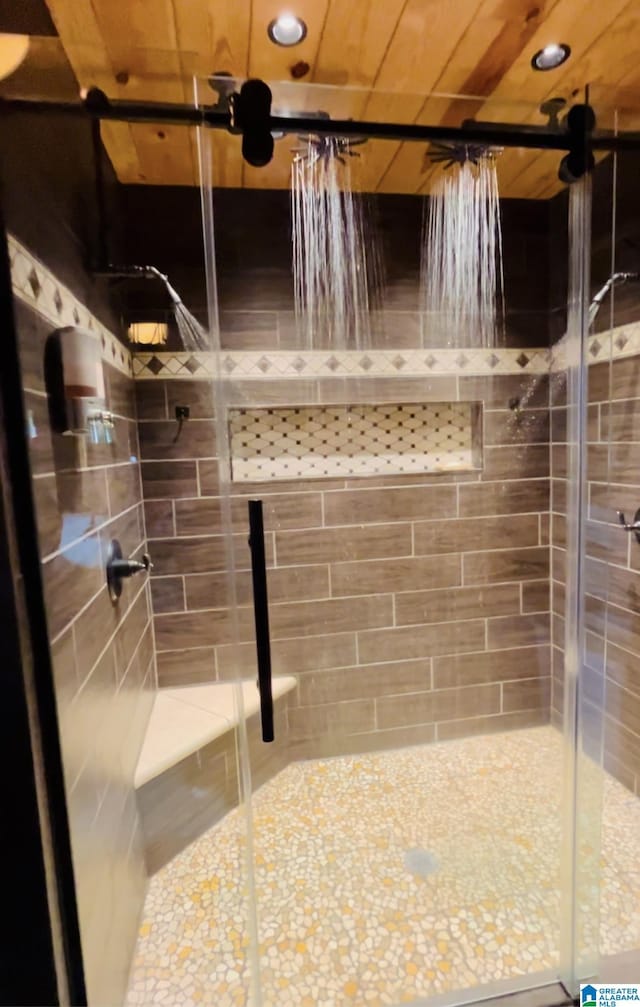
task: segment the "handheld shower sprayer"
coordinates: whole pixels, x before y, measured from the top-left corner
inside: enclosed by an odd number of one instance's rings
[[[172,303],[173,312],[177,327],[185,350],[194,351],[211,350],[211,344],[208,333],[199,322],[185,307],[179,294],[169,282],[168,276],[153,266],[145,265],[131,265],[127,266],[115,265],[108,265],[104,269],[97,271],[96,275],[117,279],[155,279],[161,281]]]
[[[167,292],[172,301],[175,306],[182,304],[182,301],[180,296],[174,288],[170,284],[167,277],[163,276]]]
[[[133,266],[133,270],[140,270],[143,275],[148,278],[154,278],[159,279],[163,283],[170,298],[174,305],[182,304],[181,297],[169,282],[168,275],[160,272],[156,267],[150,266],[141,266],[143,267]]]
[[[640,273],[636,272],[618,272],[611,275],[592,299],[589,309],[589,326],[593,325],[594,321],[603,302],[608,293],[615,285],[622,284],[628,281],[636,281],[640,280]]]
[[[168,280],[167,276],[163,274],[155,267],[147,265],[123,265],[109,264],[103,268],[94,270],[94,275],[110,278],[119,279],[145,278],[154,279],[159,279],[166,284]]]
[[[154,266],[146,265],[132,265],[128,266],[114,265],[109,265],[95,274],[98,275],[118,279],[157,279],[162,282],[170,298],[174,305],[182,303],[181,297],[169,282],[167,274],[164,274]]]

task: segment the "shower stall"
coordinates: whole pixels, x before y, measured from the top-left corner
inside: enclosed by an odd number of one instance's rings
[[[314,212],[295,159],[311,149],[309,136],[276,135],[272,169],[279,191],[261,189],[261,168],[242,162],[238,138],[201,126],[197,136],[209,347],[135,349],[131,361],[141,482],[144,550],[154,563],[149,581],[126,604],[144,603],[153,631],[130,757],[121,763],[131,818],[126,863],[109,897],[133,902],[119,959],[132,967],[118,994],[126,1005],[325,1006],[465,1003],[544,986],[551,1004],[576,993],[580,982],[636,979],[640,950],[640,658],[638,430],[640,326],[640,209],[633,180],[640,154],[631,143],[609,154],[570,185],[549,180],[548,167],[563,151],[536,149],[533,129],[494,153],[499,199],[488,182],[495,214],[484,227],[498,304],[489,304],[494,338],[473,340],[467,318],[452,326],[425,300],[424,277],[443,265],[425,256],[423,218],[435,185],[461,170],[421,144],[357,134],[358,145],[324,144],[348,163],[351,190],[331,205],[352,222],[341,265],[353,270],[355,301],[333,261],[331,286],[318,293],[327,241],[301,254],[295,212]],[[445,95],[399,96],[330,87],[274,84],[274,114],[402,124],[412,108],[421,123],[537,123],[540,113],[526,103]],[[89,1002],[102,1005],[100,930],[83,854],[87,824],[69,783],[71,839]],[[615,109],[592,90],[598,137],[624,134],[633,124],[633,110]],[[63,762],[78,742],[62,693],[58,697]],[[305,281],[314,268],[313,325],[303,318]],[[400,173],[415,177],[415,195],[393,196]],[[210,104],[211,81],[196,81],[196,108]],[[535,200],[516,197],[525,173]]]

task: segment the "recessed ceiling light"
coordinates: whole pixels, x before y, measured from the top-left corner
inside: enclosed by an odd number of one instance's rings
[[[569,57],[571,53],[571,49],[567,44],[561,43],[551,43],[535,53],[530,63],[535,70],[546,71],[554,69],[563,64]]]
[[[294,46],[301,42],[306,37],[307,31],[307,27],[304,21],[293,14],[286,13],[271,21],[267,29],[269,38],[276,44],[287,47]]]
[[[0,79],[3,79],[11,75],[20,65],[26,57],[30,46],[30,39],[28,35],[5,33],[0,33]]]

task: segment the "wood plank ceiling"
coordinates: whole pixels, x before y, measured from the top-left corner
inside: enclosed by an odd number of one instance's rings
[[[238,77],[257,76],[269,81],[291,81],[291,66],[304,59],[311,69],[296,89],[275,87],[276,105],[325,109],[336,115],[403,121],[458,123],[467,116],[496,120],[544,123],[538,107],[547,98],[559,96],[570,102],[580,98],[584,84],[592,84],[595,108],[621,101],[640,112],[640,62],[638,58],[640,0],[347,0],[291,0],[287,6],[309,25],[306,40],[288,50],[270,43],[265,27],[283,10],[278,0],[46,0],[67,57],[81,86],[98,85],[112,97],[177,102],[193,101],[193,74],[205,80],[214,71],[226,71]],[[103,138],[120,180],[127,183],[192,185],[200,183],[195,131],[186,128],[104,123]],[[359,185],[370,191],[415,193],[428,191],[436,173],[425,160],[425,145],[376,141],[368,143],[358,164]],[[214,185],[275,188],[288,187],[292,138],[278,140],[272,164],[259,170],[242,163],[238,137],[217,133],[208,135],[214,158]],[[561,187],[556,177],[560,154],[508,149],[499,160],[501,195],[546,199]],[[569,43],[573,54],[565,65],[546,74],[532,71],[531,54],[552,41]],[[201,102],[216,100],[204,82],[199,89]],[[457,93],[477,97],[464,102],[447,97]],[[332,86],[317,94],[307,84]]]

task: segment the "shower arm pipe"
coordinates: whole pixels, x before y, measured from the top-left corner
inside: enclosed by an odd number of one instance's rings
[[[92,118],[91,124],[92,148],[96,198],[96,206],[98,229],[98,262],[102,265],[108,264],[109,259],[108,221],[103,164],[103,151],[100,132],[100,121]]]
[[[626,282],[630,280],[638,280],[640,276],[637,272],[616,272],[610,276],[599,290],[594,296],[591,303],[591,307],[600,306],[610,289],[617,284]]]
[[[467,119],[458,127],[409,123],[391,123],[318,118],[306,115],[269,115],[264,124],[271,132],[289,134],[307,133],[331,136],[365,136],[370,139],[427,143],[432,141],[463,142],[473,139],[494,146],[570,151],[575,143],[575,134],[568,130],[523,124],[496,123]],[[6,113],[17,112],[60,114],[100,120],[182,126],[203,126],[239,134],[241,130],[235,126],[232,112],[212,106],[197,107],[193,105],[110,100],[100,91],[96,99],[93,89],[83,102],[74,102],[19,98],[0,98],[0,110]],[[589,134],[588,141],[592,149],[605,151],[640,150],[640,132],[614,133],[608,129]]]
[[[104,277],[116,279],[148,278],[155,279],[159,279],[165,283],[168,283],[168,275],[163,273],[155,267],[150,265],[128,265],[112,264],[108,263],[105,267],[92,270],[94,275]]]

